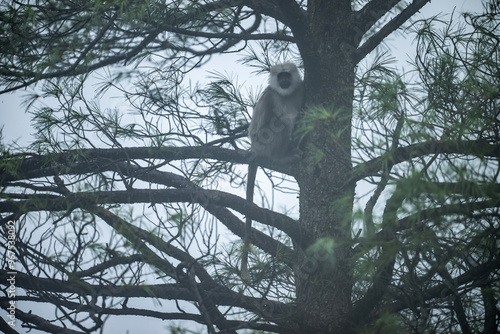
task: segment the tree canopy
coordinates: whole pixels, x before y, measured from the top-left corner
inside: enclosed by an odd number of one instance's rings
[[[136,1],[114,0],[17,0],[0,2],[0,94],[26,92],[25,101],[34,131],[32,143],[20,146],[2,138],[0,161],[1,308],[0,329],[6,333],[113,333],[118,323],[133,320],[149,330],[182,333],[192,330],[207,333],[495,333],[500,330],[500,58],[500,3],[486,0],[473,12],[454,11],[431,17],[420,16],[430,0],[340,0],[324,1],[260,0]],[[256,157],[248,150],[247,127],[270,65],[290,60],[302,68],[306,100],[293,136],[301,156],[289,163]],[[404,67],[395,61],[397,50],[385,43],[398,32],[413,41],[414,50]],[[246,216],[253,220],[248,278],[241,278],[240,261]],[[248,163],[260,165],[256,204],[244,199]],[[236,75],[230,70],[237,65],[245,74]]]

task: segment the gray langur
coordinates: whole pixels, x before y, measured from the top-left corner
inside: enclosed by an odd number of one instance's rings
[[[304,104],[304,87],[302,79],[295,64],[289,62],[272,66],[270,70],[269,83],[254,108],[251,122],[248,129],[248,133],[251,141],[251,150],[256,156],[267,158],[274,161],[283,161],[294,153],[295,149],[292,140],[292,135],[297,117]],[[248,254],[250,247],[250,237],[252,220],[247,217],[246,222],[244,243],[241,260],[241,275],[242,279],[248,279]],[[249,163],[246,195],[247,200],[253,203],[254,190],[257,167],[256,163]]]

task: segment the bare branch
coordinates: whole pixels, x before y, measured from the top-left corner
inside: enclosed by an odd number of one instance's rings
[[[357,63],[362,60],[365,56],[375,49],[385,38],[395,31],[416,13],[426,4],[431,0],[415,0],[406,8],[399,14],[395,18],[391,19],[388,23],[372,36],[362,45],[356,50],[355,62]],[[365,12],[364,16],[365,15],[370,15],[370,13]],[[377,16],[380,14],[374,14]],[[389,2],[392,3],[393,1]]]
[[[3,317],[1,318],[0,319],[0,331],[1,331],[6,334],[20,334],[16,330],[6,322]],[[5,308],[10,307],[7,305],[1,305]]]
[[[53,293],[77,293],[81,295],[90,295],[96,292],[99,296],[108,297],[141,298],[153,297],[161,299],[176,300],[183,300],[193,302],[197,301],[196,296],[187,288],[179,284],[159,284],[142,286],[134,285],[119,286],[111,285],[93,285],[80,280],[62,280],[54,278],[49,278],[33,277],[23,273],[19,272],[16,275],[16,282],[18,288],[31,289],[47,291]],[[199,286],[203,288],[208,297],[216,301],[218,305],[239,307],[248,309],[258,314],[264,314],[271,319],[280,319],[279,322],[287,320],[292,322],[289,317],[293,316],[293,306],[278,302],[245,296],[225,288],[221,289],[216,286],[208,285],[203,281]],[[161,319],[188,319],[179,314],[174,313],[170,315],[163,312],[156,312],[139,310],[139,315],[146,315],[160,318]],[[123,311],[110,309],[101,309],[104,314],[134,314],[130,308],[124,308]],[[261,309],[264,303],[273,309],[273,314],[265,314],[265,310]],[[5,280],[10,276],[6,271],[0,268],[0,279]],[[0,304],[8,299],[0,297]],[[26,299],[26,300],[39,301],[41,300]],[[77,305],[80,309],[83,305]],[[19,296],[19,298],[30,298]],[[91,307],[97,307],[96,304]]]
[[[353,250],[354,253],[362,252],[366,247],[371,247],[370,244],[375,240],[381,241],[386,240],[386,236],[393,233],[403,231],[414,228],[423,227],[428,220],[436,219],[438,217],[461,215],[459,216],[466,216],[470,215],[474,212],[491,208],[495,208],[500,206],[500,200],[496,199],[489,199],[491,200],[479,201],[475,200],[468,203],[452,204],[440,206],[435,208],[423,209],[412,215],[399,219],[397,223],[397,228],[394,228],[392,232],[389,232],[384,229],[376,233],[373,237],[367,238],[358,238],[359,243]]]
[[[362,299],[358,301],[356,305],[353,309],[350,316],[353,322],[370,322],[371,320],[367,315],[371,313],[375,307],[377,307],[386,293],[392,280],[394,266],[396,262],[397,252],[393,244],[387,244],[386,242],[392,240],[395,242],[395,234],[398,228],[397,221],[397,212],[406,196],[396,189],[391,197],[387,202],[383,215],[383,228],[381,232],[381,251],[377,261],[379,265],[373,277],[373,282]]]
[[[50,195],[30,195],[27,201],[6,201],[0,202],[0,212],[25,212],[51,210],[60,211],[76,207],[86,208],[89,203],[94,205],[117,203],[127,204],[138,203],[153,203],[178,202],[197,203],[210,208],[210,205],[220,205],[229,207],[249,216],[253,219],[267,225],[275,227],[288,233],[296,240],[300,240],[299,228],[294,220],[285,215],[262,208],[235,195],[215,190],[193,189],[168,189],[152,190],[107,191],[96,191],[89,193],[73,193],[65,197],[61,197]],[[235,231],[241,238],[244,234],[244,226],[241,222],[241,229]],[[276,248],[288,249],[286,246],[275,244]],[[264,236],[255,229],[254,234],[259,234],[259,239]]]
[[[254,155],[247,151],[239,150],[233,150],[209,146],[177,147],[170,147],[165,146],[157,148],[141,147],[130,148],[94,149],[70,150],[60,153],[54,153],[50,154],[49,164],[42,154],[29,157],[24,154],[7,158],[12,162],[18,161],[19,165],[14,175],[5,169],[0,169],[0,184],[22,179],[49,176],[53,176],[57,174],[75,174],[99,172],[113,167],[108,161],[117,162],[138,159],[160,159],[166,161],[173,161],[193,159],[212,159],[247,164],[253,161],[265,168],[269,168],[286,174],[293,175],[294,166],[273,163],[264,159],[255,159]]]
[[[466,271],[453,279],[456,287],[461,286],[473,282],[480,281],[493,271],[500,269],[500,258],[496,258],[484,264],[481,264]],[[453,292],[446,283],[440,283],[425,290],[423,293],[424,300],[430,300],[434,298],[443,298],[452,295]],[[400,294],[397,301],[389,306],[392,313],[409,307],[412,301],[402,294]]]
[[[354,21],[362,33],[366,33],[376,22],[390,11],[395,5],[402,0],[373,0],[368,2],[365,6],[358,11],[354,13]]]
[[[30,313],[26,313],[19,309],[16,309],[16,318],[26,323],[35,325],[37,330],[45,331],[49,333],[60,334],[85,334],[85,332],[76,331],[71,329],[54,325],[45,319],[29,312]],[[0,300],[0,304],[2,308],[6,309],[8,307],[8,303]],[[18,333],[10,329],[13,331],[6,331],[7,334],[14,333]],[[32,327],[31,325],[28,327]]]
[[[454,141],[432,142],[427,142],[409,145],[405,147],[400,147],[394,150],[394,153],[386,154],[364,163],[360,164],[354,168],[350,182],[357,181],[369,176],[374,176],[378,175],[380,171],[384,170],[386,163],[396,164],[416,158],[428,155],[439,154],[458,154],[475,156],[480,157],[489,157],[500,158],[500,145],[483,140],[477,140],[473,141]]]

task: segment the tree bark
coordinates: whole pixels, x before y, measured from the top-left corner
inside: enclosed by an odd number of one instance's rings
[[[350,326],[347,318],[351,308],[352,283],[350,242],[351,238],[351,219],[355,184],[345,183],[352,170],[351,157],[351,128],[354,75],[354,51],[358,43],[350,22],[351,6],[349,1],[310,1],[308,16],[311,46],[317,51],[312,53],[305,52],[304,62],[305,70],[306,104],[304,122],[313,119],[313,128],[302,143],[305,154],[297,180],[300,187],[300,222],[302,229],[302,244],[309,245],[308,249],[298,250],[298,263],[295,269],[297,286],[297,297],[298,309],[303,310],[304,333],[350,333]],[[321,116],[314,115],[319,109]]]

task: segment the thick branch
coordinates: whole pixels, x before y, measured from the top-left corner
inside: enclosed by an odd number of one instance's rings
[[[246,164],[254,162],[263,167],[271,169],[290,175],[294,175],[294,166],[288,166],[269,162],[264,159],[255,159],[254,155],[247,151],[241,150],[233,150],[210,146],[194,146],[192,147],[163,147],[155,148],[147,147],[108,149],[92,149],[70,150],[60,153],[52,153],[45,155],[38,155],[25,158],[25,155],[4,158],[0,158],[6,161],[6,165],[13,163],[17,164],[13,171],[4,168],[0,169],[0,184],[4,185],[10,181],[67,174],[81,174],[102,172],[114,169],[114,162],[128,161],[138,159],[157,159],[167,161],[175,161],[193,159],[210,159]]]
[[[187,159],[211,158],[219,160],[249,162],[253,156],[245,151],[237,151],[208,146],[198,147],[169,148],[165,147],[155,149],[147,148],[104,149],[71,151],[50,155],[49,159],[43,156],[32,157],[23,160],[15,170],[15,174],[10,174],[4,170],[3,183],[8,180],[30,178],[44,177],[67,174],[81,174],[113,171],[146,181],[181,188],[191,188],[180,192],[178,199],[182,201],[189,201],[196,200],[231,230],[236,235],[242,236],[243,223],[228,210],[224,208],[226,201],[233,203],[236,210],[253,217],[258,221],[278,228],[286,232],[300,244],[300,234],[298,224],[293,220],[283,215],[276,216],[270,211],[249,203],[239,197],[221,192],[213,196],[201,189],[195,189],[194,185],[184,178],[171,173],[161,172],[147,168],[141,169],[122,162],[133,159],[160,159],[169,161]],[[291,252],[289,248],[263,233],[254,229],[251,238],[255,245],[274,256],[279,252],[287,259],[291,259]],[[40,207],[34,210],[61,209],[64,204],[57,197],[47,196],[46,199],[56,200],[48,207]],[[143,193],[141,201],[151,201],[150,194]],[[166,201],[165,197],[155,199],[156,202]],[[43,165],[46,160],[52,161],[48,166]],[[8,203],[1,202],[0,207]],[[91,201],[95,200],[87,197]]]
[[[108,191],[97,191],[90,193],[75,193],[70,195],[65,198],[51,195],[32,195],[29,200],[23,201],[8,201],[0,202],[0,212],[17,212],[44,211],[48,210],[53,211],[63,211],[72,208],[81,207],[85,208],[88,204],[97,205],[123,203],[121,204],[178,202],[197,203],[207,207],[209,204],[229,207],[249,216],[254,220],[270,226],[275,227],[285,232],[299,242],[300,236],[299,228],[296,221],[285,215],[262,208],[235,195],[215,190],[193,189],[167,189],[151,190]],[[237,234],[242,237],[243,235],[243,225],[241,230]]]
[[[81,280],[63,280],[52,278],[47,278],[33,277],[24,273],[18,272],[16,275],[16,287],[29,290],[40,290],[52,293],[65,293],[72,294],[77,293],[82,296],[95,294],[104,297],[145,298],[153,297],[161,299],[174,300],[182,300],[192,302],[198,301],[189,289],[183,287],[178,284],[163,284],[136,286],[128,285],[124,286],[108,285],[93,285]],[[224,292],[219,289],[207,289],[205,286],[205,292],[207,297],[215,301],[218,305],[239,307],[247,309],[259,315],[266,312],[261,307],[267,307],[273,309],[273,314],[267,313],[267,317],[272,318],[277,318],[276,322],[282,322],[293,313],[293,307],[284,304],[279,302],[264,300],[243,295],[224,288]],[[9,275],[6,270],[0,269],[0,284],[5,284]],[[0,302],[6,298],[0,298]]]
[[[238,39],[238,41],[263,40],[272,40],[274,41],[279,40],[292,42],[296,41],[294,37],[281,34],[269,33],[250,34],[250,30],[246,30],[245,32],[241,33],[229,33],[225,32],[219,33],[197,31],[193,31],[188,29],[180,28],[173,26],[168,25],[164,26],[164,30],[171,32],[177,33],[188,36],[197,37],[201,37],[209,39]]]
[[[165,185],[171,187],[196,190],[194,189],[203,190],[185,178],[172,173],[154,170],[145,169],[121,163],[120,170],[126,175],[148,182],[152,182]],[[292,251],[287,247],[270,237],[256,229],[252,229],[250,236],[250,241],[255,245],[274,257],[280,255],[284,257],[284,262],[291,265]],[[223,206],[215,205],[208,201],[201,201],[200,205],[206,210],[216,217],[220,221],[232,232],[236,235],[242,236],[243,226],[241,220]],[[297,230],[291,234],[295,237],[300,234],[298,224],[294,221],[293,225],[289,226],[282,226],[287,229],[289,228]],[[257,206],[252,205],[250,210],[258,211]],[[284,223],[286,225],[290,224],[290,220]]]
[[[231,304],[242,299],[241,295],[233,292],[219,283],[215,282],[207,271],[193,258],[188,254],[177,249],[161,238],[151,233],[126,222],[122,219],[107,210],[96,207],[93,207],[94,211],[114,229],[128,239],[138,251],[145,254],[151,263],[168,274],[171,267],[169,263],[164,265],[162,259],[154,252],[149,249],[143,241],[154,246],[158,250],[170,255],[195,268],[196,272],[196,276],[200,279],[201,283],[196,283],[196,289],[200,294],[204,296],[203,300],[214,300],[216,301],[212,308],[211,314],[215,314],[217,318],[221,314],[218,310],[214,310],[215,304],[220,304],[219,301],[212,293],[218,293],[232,296]],[[257,304],[256,299],[249,297],[240,306],[254,313],[258,314],[262,313],[261,306],[261,298]],[[290,319],[284,321],[283,318],[289,314],[277,312],[276,314],[265,314],[264,317],[275,321],[279,323],[290,323]],[[280,309],[287,311],[284,304],[273,302],[272,304]],[[193,287],[191,286],[193,301],[200,302],[199,298],[197,298]],[[220,319],[216,322],[227,325],[224,319]]]
[[[0,331],[1,331],[6,334],[20,334],[18,331],[14,330],[14,328],[5,321],[3,317],[1,317],[0,320]],[[6,308],[9,307],[8,303],[1,303],[2,307]]]
[[[177,249],[159,237],[126,222],[109,211],[95,206],[99,202],[91,198],[81,198],[76,194],[70,194],[66,197],[71,200],[65,204],[55,203],[63,198],[53,200],[53,196],[48,200],[51,210],[65,210],[62,206],[58,208],[61,204],[66,207],[81,207],[95,213],[110,225],[114,229],[128,239],[135,249],[145,255],[149,260],[151,264],[159,268],[170,276],[175,277],[174,270],[172,266],[167,262],[158,257],[154,251],[150,250],[146,243],[153,246],[160,251],[170,255],[184,263],[196,267],[196,273],[201,281],[200,285],[205,291],[220,292],[226,294],[233,295],[233,299],[241,299],[241,296],[234,293],[215,282],[205,270],[188,254]],[[188,201],[202,204],[208,210],[223,211],[227,209],[219,208],[210,203],[210,199],[206,197],[206,192],[199,189],[181,189],[174,191],[179,191],[185,194],[180,197],[187,196]],[[265,250],[270,249],[270,252],[276,254],[279,252],[286,253],[287,247],[264,234],[255,230],[252,237],[258,247],[264,245]],[[242,305],[238,305],[258,314],[261,313],[260,308],[260,300],[257,304],[253,299],[249,299]],[[165,198],[162,199],[155,196],[148,196],[147,191],[141,195],[137,193],[138,197],[154,202],[158,200],[165,203]],[[126,195],[124,191],[119,197],[127,201],[134,201],[133,197]],[[289,261],[291,257],[291,250],[288,255],[285,254],[284,258]],[[240,222],[239,230],[241,233],[244,229],[244,224]],[[239,199],[242,205],[249,205],[245,200]],[[280,314],[277,319],[282,318],[286,314]],[[106,201],[110,200],[109,195],[103,195],[109,198]],[[200,190],[203,195],[197,194]],[[98,295],[104,295],[100,291]],[[283,308],[276,304],[277,308]],[[276,314],[271,315],[274,319]],[[210,300],[215,296],[210,296]],[[203,292],[204,295],[208,292]]]
[[[369,176],[375,176],[384,169],[387,163],[393,164],[397,164],[427,155],[438,154],[460,154],[481,157],[490,156],[488,157],[500,158],[500,144],[493,143],[482,140],[474,141],[455,141],[429,142],[414,144],[408,146],[395,149],[393,153],[388,153],[359,165],[354,168],[350,182],[355,182]]]
[[[497,258],[484,264],[479,265],[454,278],[452,283],[457,287],[474,282],[480,281],[484,278],[488,276],[488,274],[496,270],[500,269],[500,258]],[[423,291],[422,296],[424,301],[430,300],[436,298],[442,300],[446,297],[455,293],[448,286],[446,283],[441,283]],[[408,299],[406,295],[402,294],[397,299],[399,300],[389,306],[391,312],[398,312],[411,306],[412,301]]]
[[[69,329],[70,328],[61,327],[54,325],[49,321],[30,312],[26,313],[18,308],[16,310],[16,318],[26,323],[32,324],[36,326],[35,328],[38,330],[56,334],[86,334],[83,332],[77,331]],[[5,309],[8,307],[8,302],[0,300],[0,306]],[[4,332],[7,333],[18,333],[16,332]]]
[[[445,283],[451,291],[453,296],[453,309],[457,317],[461,330],[462,334],[470,334],[471,332],[470,326],[468,322],[465,310],[459,294],[451,276],[447,269],[443,266],[438,268],[438,272],[442,277]]]
[[[497,301],[495,300],[494,289],[491,284],[487,284],[481,287],[481,292],[483,299],[484,311],[485,309],[484,329],[483,333],[494,333],[497,328],[496,320],[497,314],[500,314],[500,311],[497,306]]]
[[[292,41],[296,42],[302,54],[310,53],[312,48],[310,42],[308,26],[306,14],[297,2],[293,0],[264,1],[260,0],[245,0],[245,5],[253,9],[257,12],[273,18],[287,26],[291,29],[294,37]]]
[[[203,319],[200,315],[183,312],[181,313],[177,312],[151,311],[153,310],[142,309],[125,306],[121,308],[104,308],[97,305],[88,306],[78,303],[60,300],[60,304],[69,309],[76,310],[80,312],[95,312],[104,315],[133,316],[140,316],[154,318],[162,320],[185,320],[194,321],[203,324]],[[254,330],[258,330],[272,332],[279,332],[281,328],[275,325],[265,324],[254,321],[247,321],[227,320],[226,322],[230,328],[240,329],[245,328],[250,328]],[[38,302],[46,302],[35,297],[30,297],[18,296],[17,299],[21,301]],[[5,334],[19,334],[17,331],[13,331],[9,325],[5,324],[8,328],[4,329],[1,324],[2,318],[0,318],[0,330],[4,330]],[[60,331],[55,331],[56,334],[66,332]],[[0,297],[0,306],[2,302],[2,297]],[[11,332],[7,331],[10,327]]]
[[[284,17],[284,23],[290,27],[297,43],[297,45],[302,55],[306,57],[312,50],[311,38],[309,38],[310,34],[309,26],[306,14],[295,0],[282,0],[278,1],[278,5]]]
[[[397,253],[393,244],[398,227],[397,220],[397,212],[407,195],[396,189],[391,197],[387,202],[383,216],[383,225],[382,236],[383,240],[381,249],[381,253],[378,259],[378,267],[374,276],[372,285],[368,289],[365,295],[355,306],[352,311],[351,316],[352,322],[358,324],[371,319],[367,315],[371,313],[375,307],[379,305],[391,282]]]
[[[376,22],[390,11],[400,0],[373,0],[368,2],[365,6],[354,14],[354,21],[361,33],[366,33]]]
[[[491,200],[479,201],[475,201],[467,203],[453,204],[445,205],[435,208],[421,210],[412,215],[399,219],[397,223],[397,228],[392,231],[399,232],[409,229],[419,228],[429,220],[440,218],[451,215],[455,216],[460,215],[465,216],[470,215],[475,211],[483,210],[491,208],[496,208],[500,207],[500,200],[496,198]],[[354,253],[362,252],[367,247],[372,247],[373,244],[386,239],[387,232],[383,229],[372,237],[368,238],[358,238],[359,243],[353,250]]]
[[[385,38],[395,31],[416,13],[426,4],[431,0],[415,0],[399,14],[395,18],[391,19],[388,23],[372,36],[362,45],[356,50],[356,56],[355,62],[357,63],[362,60],[365,56],[375,49]],[[372,15],[375,17],[379,16],[381,13],[376,12],[372,13],[364,12],[365,20],[370,20],[365,17]],[[376,1],[376,5],[375,3],[374,6],[380,6],[381,1]],[[396,1],[391,0],[388,4],[391,4]]]

